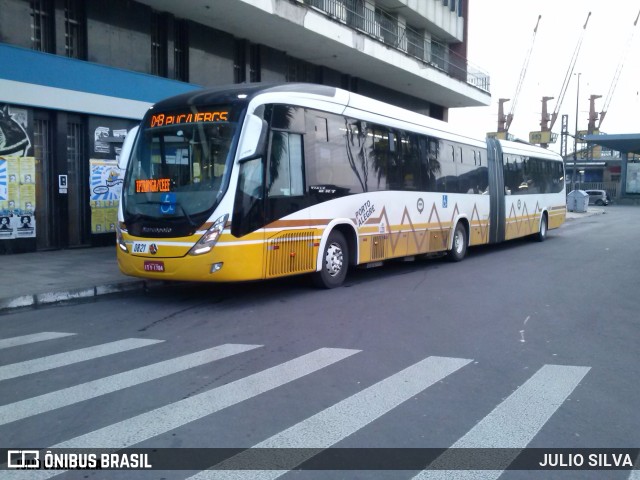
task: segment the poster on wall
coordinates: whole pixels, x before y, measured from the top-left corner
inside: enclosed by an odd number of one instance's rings
[[[124,175],[124,171],[118,168],[117,163],[123,142],[128,130],[134,126],[136,122],[106,117],[90,117],[89,128],[92,140],[89,178],[91,218],[91,233],[100,234],[114,232],[117,219],[117,214]]]
[[[640,194],[640,163],[629,163],[627,166],[626,189],[626,193],[636,194]]]
[[[124,172],[118,168],[116,160],[90,159],[90,192],[91,220],[91,231],[95,234],[114,232],[117,219],[117,212],[121,194]]]
[[[28,133],[28,111],[3,104],[0,108],[0,240],[35,237],[36,231],[35,208],[36,208],[35,157],[27,156],[31,148],[31,141]]]

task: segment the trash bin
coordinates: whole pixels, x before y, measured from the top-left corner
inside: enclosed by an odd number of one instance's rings
[[[588,207],[589,195],[583,190],[573,190],[568,194],[567,199],[567,210],[572,211],[578,213],[585,213]]]

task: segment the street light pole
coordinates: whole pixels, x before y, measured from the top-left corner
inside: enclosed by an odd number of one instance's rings
[[[575,189],[575,183],[577,163],[577,150],[578,128],[578,124],[579,102],[580,80],[581,73],[576,73],[577,77],[577,87],[576,102],[575,125],[574,148],[573,159],[574,161],[572,177],[572,189]]]

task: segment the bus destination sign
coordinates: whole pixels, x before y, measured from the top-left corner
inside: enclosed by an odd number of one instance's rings
[[[144,179],[135,181],[136,193],[147,193],[166,192],[170,191],[170,178],[162,178],[160,179]]]
[[[224,122],[228,121],[229,113],[227,110],[217,110],[217,111],[195,112],[172,114],[160,113],[152,115],[149,120],[149,128],[153,128],[165,126],[204,122]]]

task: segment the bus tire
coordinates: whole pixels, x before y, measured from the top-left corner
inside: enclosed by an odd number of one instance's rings
[[[346,277],[349,261],[348,244],[343,234],[337,230],[333,230],[328,237],[322,255],[321,269],[313,274],[313,278],[315,285],[321,288],[331,289],[342,285]]]
[[[458,222],[455,228],[453,235],[452,248],[448,252],[448,259],[453,262],[459,262],[465,257],[467,248],[467,232],[465,227],[462,222]]]
[[[539,231],[534,237],[538,242],[542,242],[546,239],[548,231],[548,224],[547,215],[543,214],[541,218],[540,223]]]

